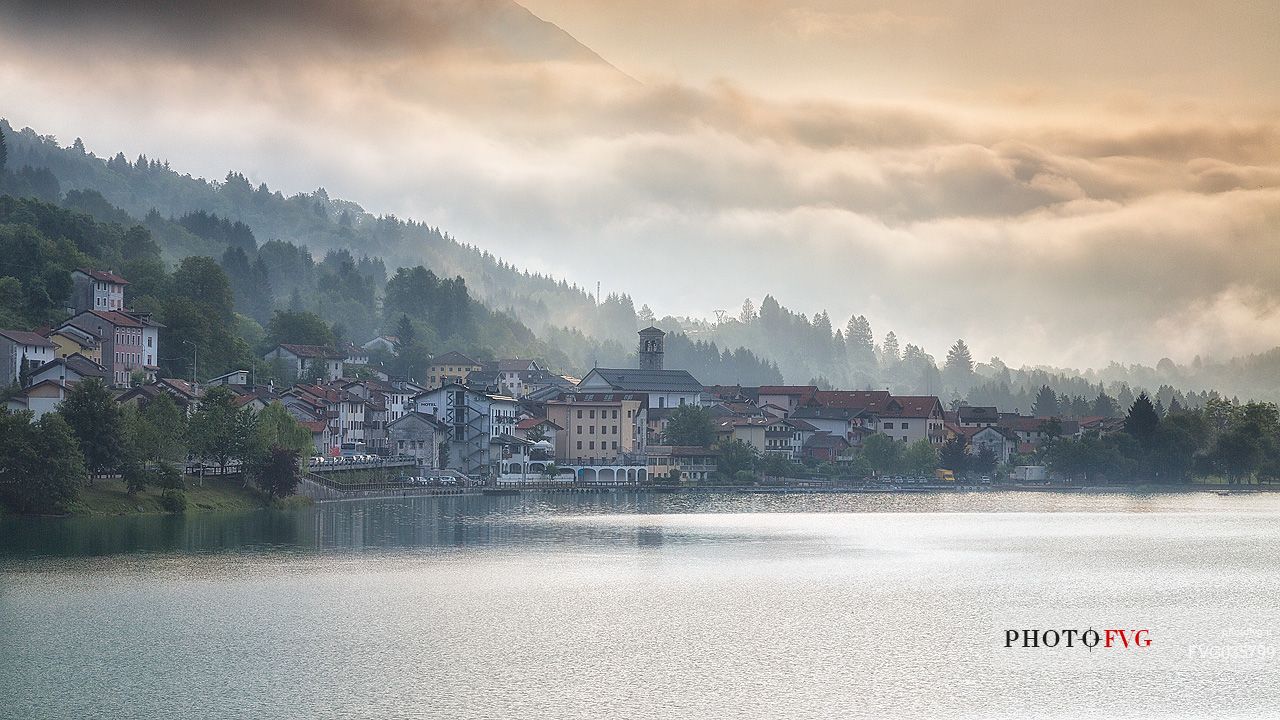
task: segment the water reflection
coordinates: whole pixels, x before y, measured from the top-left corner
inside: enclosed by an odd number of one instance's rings
[[[710,531],[703,525],[667,521],[668,516],[817,513],[975,513],[1066,512],[1159,514],[1220,512],[1269,513],[1280,511],[1280,496],[1272,494],[1225,498],[1203,493],[1157,495],[1006,493],[774,495],[709,494],[615,493],[423,497],[326,503],[305,510],[171,516],[158,515],[58,518],[0,518],[0,558],[98,556],[138,553],[164,554],[183,553],[251,552],[272,549],[295,552],[331,552],[424,547],[451,548],[509,545],[611,545],[658,547],[671,542],[713,542],[740,539],[761,529]]]

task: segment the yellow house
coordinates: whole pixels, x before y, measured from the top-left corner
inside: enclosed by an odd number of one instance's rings
[[[48,338],[55,346],[55,355],[64,358],[77,354],[92,360],[98,364],[102,364],[101,346],[97,339],[90,334],[71,325],[51,332]]]
[[[482,370],[482,364],[475,360],[455,351],[450,351],[432,359],[431,363],[428,367],[426,382],[426,389],[437,389],[450,382],[456,382],[465,384],[467,377],[470,373]]]

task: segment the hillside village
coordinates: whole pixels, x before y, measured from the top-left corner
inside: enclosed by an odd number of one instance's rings
[[[312,437],[313,464],[324,458],[370,456],[410,459],[418,476],[448,469],[477,482],[565,476],[593,484],[642,484],[660,479],[699,482],[810,474],[818,470],[834,476],[898,471],[931,476],[948,447],[960,447],[985,476],[1035,455],[1047,441],[1111,433],[1123,428],[1123,419],[1100,417],[1069,420],[1004,412],[995,407],[945,406],[937,396],[897,396],[885,390],[827,390],[814,385],[739,386],[705,385],[686,370],[665,367],[664,330],[651,326],[639,331],[635,368],[593,368],[581,378],[560,374],[531,358],[481,362],[456,349],[431,357],[419,378],[394,377],[370,357],[394,356],[402,350],[399,338],[380,334],[361,345],[334,347],[280,343],[262,357],[276,377],[259,383],[253,370],[238,370],[213,377],[159,378],[160,326],[149,314],[125,308],[126,279],[110,271],[82,267],[72,272],[72,305],[64,322],[34,331],[0,330],[1,383],[20,388],[6,401],[9,410],[29,410],[36,419],[57,409],[77,383],[94,377],[112,389],[116,402],[141,408],[163,393],[190,417],[210,389],[220,386],[234,395],[234,407],[256,413],[278,402]],[[902,449],[896,467],[870,462],[886,439]],[[731,447],[742,460],[722,461]]]

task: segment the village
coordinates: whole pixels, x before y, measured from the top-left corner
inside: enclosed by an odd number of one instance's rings
[[[475,360],[459,349],[432,356],[422,378],[393,377],[370,356],[399,353],[399,339],[381,334],[360,346],[330,347],[281,343],[262,356],[275,378],[260,382],[251,368],[207,378],[158,377],[161,326],[148,315],[124,307],[126,279],[108,271],[85,268],[74,271],[71,315],[61,324],[34,332],[0,330],[3,384],[21,386],[7,401],[8,409],[30,411],[35,418],[55,410],[79,381],[94,377],[111,388],[118,403],[142,407],[163,393],[189,416],[211,388],[222,387],[234,395],[234,406],[256,413],[277,402],[312,435],[313,454],[307,465],[315,471],[394,458],[406,478],[438,477],[443,470],[467,483],[496,485],[562,483],[641,486],[658,483],[701,484],[824,476],[830,478],[909,474],[921,479],[953,481],[942,449],[956,446],[972,458],[969,464],[988,483],[998,470],[1020,481],[1044,480],[1046,469],[1030,460],[1047,440],[1115,432],[1124,424],[1117,418],[1047,419],[965,404],[946,409],[938,396],[897,396],[886,390],[826,390],[814,385],[745,386],[705,385],[684,369],[664,367],[664,330],[650,326],[639,331],[634,368],[593,368],[580,378],[558,373],[531,359]],[[893,442],[896,464],[866,462],[885,453],[885,440]]]

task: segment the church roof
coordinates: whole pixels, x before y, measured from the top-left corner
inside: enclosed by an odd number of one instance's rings
[[[703,386],[687,370],[617,369],[594,368],[584,380],[584,384],[593,375],[598,377],[614,389],[619,391],[648,392],[702,392]]]

